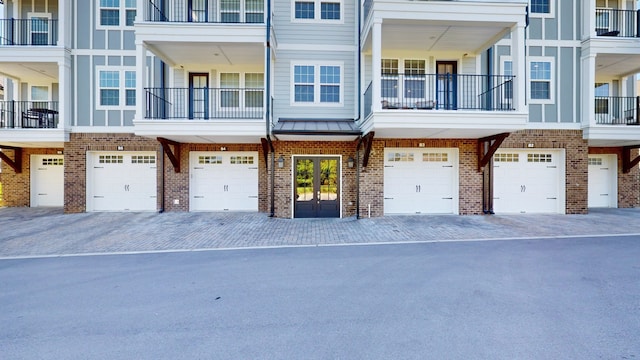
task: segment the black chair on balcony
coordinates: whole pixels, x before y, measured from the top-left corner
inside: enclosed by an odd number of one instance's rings
[[[56,119],[58,112],[54,110],[43,108],[33,108],[22,113],[22,128],[56,128]]]

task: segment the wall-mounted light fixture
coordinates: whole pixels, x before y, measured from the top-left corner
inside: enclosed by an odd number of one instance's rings
[[[225,151],[228,149],[225,147],[220,147],[220,151]]]
[[[124,150],[124,146],[117,146],[117,150],[119,151],[123,151]]]
[[[354,166],[354,161],[353,157],[349,157],[347,161],[347,165],[349,168],[353,168]]]
[[[281,154],[278,159],[278,166],[279,168],[283,168],[284,166],[284,161],[285,161],[283,156]]]

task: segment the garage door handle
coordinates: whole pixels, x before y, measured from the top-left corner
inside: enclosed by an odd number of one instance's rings
[[[547,166],[547,168],[557,168],[557,166]]]
[[[258,196],[248,196],[248,198],[258,198]]]
[[[104,198],[104,196],[92,196],[95,198]]]
[[[601,170],[609,170],[609,168],[601,168]]]
[[[442,199],[450,200],[454,199],[451,197],[443,197]]]
[[[600,194],[600,196],[608,196],[608,194]]]
[[[47,193],[38,193],[38,195],[47,195]]]
[[[47,170],[47,168],[39,168],[36,170]]]
[[[257,167],[250,167],[247,169],[256,170],[259,168]]]
[[[384,200],[391,200],[395,198],[388,197],[384,197]]]
[[[194,169],[204,169],[204,167],[194,167]]]
[[[444,165],[441,167],[446,168],[451,168],[454,166],[450,165]]]
[[[555,197],[549,197],[545,199],[552,200],[557,200],[557,198]]]
[[[388,168],[393,167],[395,166],[390,165],[386,165],[383,167],[390,167]]]
[[[102,167],[94,166],[94,169],[102,169],[105,167]]]
[[[194,198],[204,198],[204,196],[194,196]]]

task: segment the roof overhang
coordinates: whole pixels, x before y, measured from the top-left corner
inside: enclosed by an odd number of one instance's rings
[[[298,119],[280,118],[271,131],[276,138],[280,140],[303,141],[351,141],[359,137],[362,133],[362,131],[353,119]]]

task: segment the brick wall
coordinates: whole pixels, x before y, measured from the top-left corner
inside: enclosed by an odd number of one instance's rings
[[[22,173],[17,173],[6,163],[2,161],[2,173],[3,195],[4,204],[7,206],[19,207],[26,206],[30,206],[30,159],[31,155],[38,155],[55,154],[64,150],[61,148],[22,148]],[[15,159],[13,150],[3,150],[3,153],[13,160]]]
[[[638,166],[633,167],[629,173],[623,174],[622,155],[623,147],[593,147],[589,149],[589,154],[614,154],[617,156],[618,170],[617,176],[618,182],[618,208],[627,208],[640,207],[640,170]],[[631,152],[632,156],[631,157],[632,160],[639,155],[639,150],[637,149]]]
[[[582,131],[578,130],[525,130],[510,134],[500,147],[500,149],[513,148],[530,148],[528,144],[532,144],[534,149],[565,149],[565,164],[566,174],[565,178],[566,194],[566,198],[565,209],[567,214],[584,214],[588,212],[588,148],[587,141],[582,138]]]
[[[89,151],[117,151],[119,146],[123,147],[124,151],[154,151],[159,155],[160,144],[155,140],[124,133],[71,133],[69,142],[65,144],[65,200],[64,211],[67,213],[77,213],[86,211],[86,153]],[[158,172],[157,184],[160,184],[159,171]],[[158,190],[158,203],[160,200],[160,195]]]
[[[336,142],[292,141],[274,141],[274,146],[276,162],[274,177],[275,177],[274,215],[277,217],[288,218],[293,217],[293,185],[292,187],[293,175],[292,156],[299,155],[315,155],[342,156],[341,169],[342,173],[341,186],[341,196],[342,216],[345,217],[355,215],[356,207],[356,174],[355,167],[351,168],[347,167],[347,161],[349,157],[356,158],[356,141]],[[282,155],[285,163],[283,168],[279,168],[277,164],[277,159]],[[268,201],[270,201],[271,195],[269,189],[268,196]],[[269,188],[271,186],[269,178]]]

